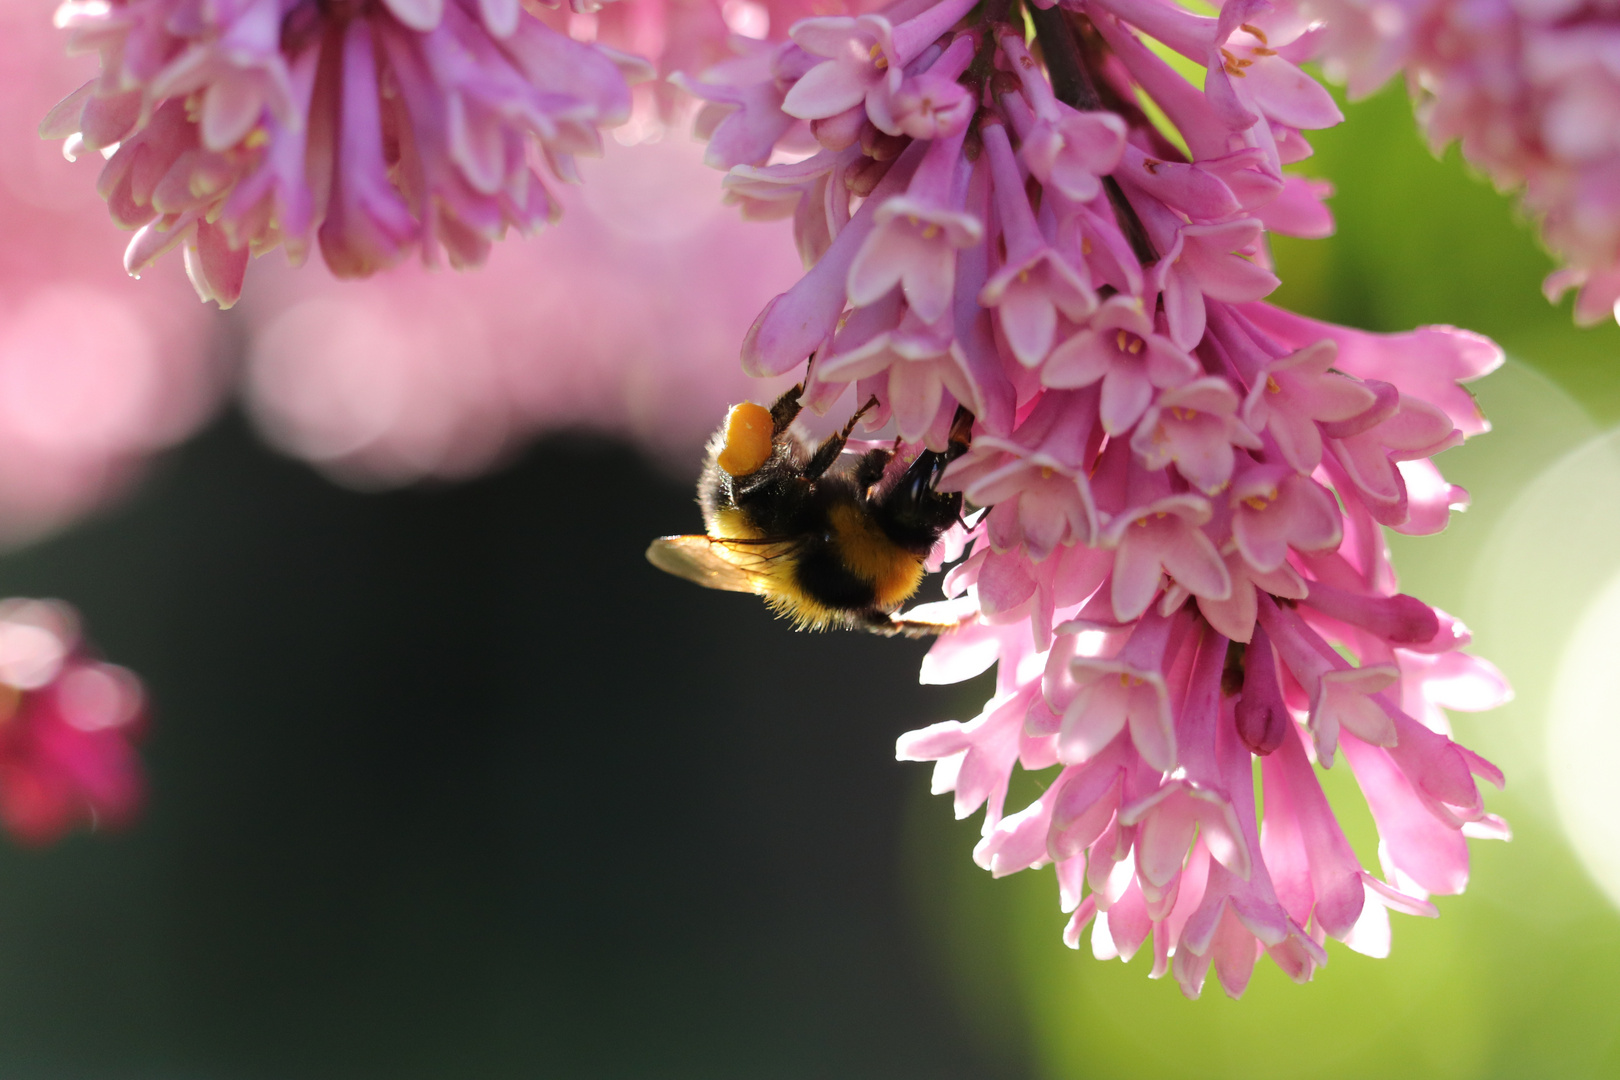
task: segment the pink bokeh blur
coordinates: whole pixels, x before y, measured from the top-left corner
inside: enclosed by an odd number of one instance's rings
[[[0,53],[0,230],[9,240],[0,254],[0,543],[19,543],[66,524],[129,488],[147,457],[195,432],[235,394],[271,444],[356,487],[476,475],[547,431],[585,429],[630,437],[679,473],[696,464],[700,443],[729,401],[773,393],[741,374],[736,349],[755,312],[802,273],[785,222],[747,223],[721,201],[720,174],[707,168],[666,88],[639,90],[635,118],[608,140],[605,157],[582,162],[583,186],[562,189],[563,221],[532,239],[508,238],[481,270],[463,273],[407,266],[366,281],[338,283],[318,265],[293,269],[276,253],[252,262],[241,307],[226,315],[198,302],[174,259],[134,281],[120,267],[128,235],[115,228],[94,189],[99,155],[66,162],[58,144],[39,140],[36,126],[53,104],[95,72],[94,57],[66,58],[50,0],[0,0],[0,25],[9,44]],[[636,35],[604,19],[603,38],[628,38]],[[678,28],[651,44],[677,46]],[[686,13],[708,33],[706,12]],[[589,21],[571,30],[595,34]]]
[[[802,273],[784,222],[747,224],[721,202],[720,174],[702,165],[701,148],[680,132],[665,132],[658,140],[627,147],[610,141],[604,158],[582,162],[583,185],[565,190],[563,220],[535,238],[498,244],[484,269],[460,274],[408,266],[363,282],[337,284],[318,266],[291,270],[269,258],[251,266],[241,309],[253,330],[242,382],[248,408],[270,442],[350,483],[366,486],[477,474],[535,435],[552,429],[591,430],[628,436],[684,474],[696,466],[698,445],[730,402],[775,391],[742,374],[737,348],[756,311]]]
[[[210,415],[224,387],[213,344],[217,315],[199,306],[178,267],[166,267],[136,282],[123,273],[120,254],[128,239],[111,226],[94,185],[100,159],[65,162],[58,144],[41,142],[35,131],[44,112],[93,72],[94,60],[64,58],[48,0],[0,0],[0,145],[0,352],[0,542],[19,542],[64,523],[124,489],[145,456],[190,434]]]

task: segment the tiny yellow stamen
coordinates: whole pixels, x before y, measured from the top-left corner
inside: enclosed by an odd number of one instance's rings
[[[1051,479],[1054,474],[1054,470],[1051,467],[1045,466],[1040,467],[1040,475],[1043,480]]]
[[[269,143],[271,134],[261,125],[251,130],[244,138],[242,144],[246,149],[255,149]]]
[[[888,58],[882,54],[881,47],[875,43],[869,48],[869,58],[874,61],[874,66],[880,71],[886,70],[889,65]]]
[[[1026,269],[1019,271],[1018,279],[1021,284],[1027,284],[1029,280],[1029,271]]]
[[[929,223],[923,230],[922,235],[925,240],[933,240],[941,231],[941,227],[936,223]]]
[[[1264,45],[1269,44],[1266,34],[1259,28],[1251,24],[1245,23],[1240,26],[1241,29],[1257,39]]]
[[[1266,381],[1267,392],[1273,394],[1280,393],[1281,389],[1280,384],[1269,374]]]

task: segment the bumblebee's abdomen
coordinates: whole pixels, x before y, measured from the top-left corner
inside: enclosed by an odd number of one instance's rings
[[[856,577],[871,584],[873,596],[870,605],[887,612],[895,610],[915,593],[924,575],[923,559],[895,543],[870,515],[853,506],[843,505],[833,508],[829,516],[843,562]]]
[[[778,580],[767,597],[771,604],[805,628],[821,629],[836,625],[852,625],[874,612],[889,613],[899,608],[915,591],[923,575],[922,559],[891,542],[870,518],[854,505],[840,504],[829,508],[823,530],[801,542],[786,580]]]
[[[874,583],[853,573],[832,545],[821,542],[806,545],[796,562],[793,575],[794,584],[808,606],[831,611],[861,611],[871,609],[876,603],[877,593]]]
[[[916,590],[924,573],[921,559],[892,542],[868,515],[852,504],[839,504],[828,509],[826,534],[803,545],[792,574],[797,594],[787,605],[806,623],[825,625],[854,613],[897,610]]]

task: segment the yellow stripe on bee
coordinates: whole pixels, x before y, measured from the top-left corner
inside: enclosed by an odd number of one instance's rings
[[[722,470],[734,477],[745,476],[757,471],[769,460],[773,447],[773,423],[769,409],[751,402],[744,402],[731,408],[726,421],[724,445],[715,460]]]
[[[846,567],[856,575],[872,583],[875,595],[875,606],[884,611],[895,610],[915,593],[923,576],[922,560],[901,548],[888,538],[871,518],[853,506],[837,506],[831,510],[830,519],[837,538],[838,551]]]
[[[721,507],[716,514],[711,535],[721,539],[738,540],[757,540],[763,538],[763,534],[753,523],[745,512],[735,507]]]

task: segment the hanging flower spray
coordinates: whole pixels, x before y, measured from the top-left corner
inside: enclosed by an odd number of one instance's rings
[[[1202,14],[1166,0],[906,0],[829,15],[800,2],[677,6],[644,0],[540,14],[504,0],[242,0],[73,0],[58,12],[75,49],[100,54],[102,72],[48,116],[43,133],[107,156],[100,186],[116,223],[137,230],[125,258],[132,273],[179,246],[199,294],[227,306],[241,294],[248,256],[282,246],[296,262],[315,246],[338,275],[366,275],[415,253],[473,266],[508,229],[531,231],[556,215],[551,185],[577,180],[573,159],[634,114],[676,115],[668,87],[631,86],[657,69],[700,102],[695,127],[745,217],[791,218],[805,276],[763,310],[741,345],[746,371],[801,376],[803,404],[823,413],[852,391],[870,430],[893,426],[904,456],[951,453],[937,490],[961,493],[973,513],[932,552],[948,598],[933,614],[955,626],[927,655],[923,680],[954,683],[995,667],[996,693],[973,721],[941,723],[901,738],[900,757],[935,762],[934,785],[964,816],[985,810],[976,860],[997,875],[1054,863],[1070,944],[1128,958],[1152,940],[1153,969],[1197,996],[1210,974],[1237,996],[1262,952],[1301,981],[1327,961],[1327,937],[1379,956],[1389,949],[1389,910],[1432,916],[1430,897],[1466,886],[1469,837],[1506,837],[1506,824],[1484,810],[1478,780],[1500,785],[1499,770],[1451,739],[1444,709],[1490,707],[1509,692],[1457,619],[1399,591],[1383,531],[1437,533],[1467,500],[1430,459],[1488,428],[1464,385],[1502,362],[1491,341],[1447,326],[1384,336],[1316,322],[1265,302],[1278,285],[1267,236],[1326,237],[1328,185],[1285,170],[1311,153],[1306,134],[1341,122],[1333,97],[1299,66],[1314,59],[1362,93],[1406,69],[1434,144],[1455,140],[1503,186],[1520,185],[1565,266],[1547,287],[1581,286],[1576,315],[1595,319],[1616,296],[1612,158],[1588,121],[1620,101],[1595,45],[1564,33],[1574,19],[1606,35],[1612,20],[1599,6],[1487,5],[1491,35],[1449,3],[1231,0]],[[1330,767],[1351,770],[1379,831],[1377,873],[1360,864],[1319,781]],[[1004,805],[1015,769],[1041,773],[1042,793],[1025,808]]]
[[[852,385],[904,439],[938,450],[959,405],[975,416],[972,446],[940,482],[985,512],[954,536],[945,588],[963,628],[940,638],[924,664],[926,682],[955,682],[996,666],[996,694],[974,721],[942,723],[901,737],[901,758],[935,761],[934,790],[953,793],[959,816],[985,809],[977,862],[999,875],[1054,862],[1071,946],[1089,925],[1095,955],[1131,957],[1152,936],[1153,975],[1172,973],[1188,995],[1199,995],[1212,967],[1225,992],[1240,995],[1261,952],[1301,982],[1327,961],[1327,936],[1374,955],[1388,951],[1388,909],[1432,916],[1431,894],[1460,892],[1468,879],[1465,835],[1506,836],[1505,824],[1484,810],[1476,778],[1501,784],[1496,768],[1450,739],[1441,704],[1502,701],[1507,688],[1491,665],[1462,651],[1469,634],[1456,619],[1398,591],[1382,532],[1435,533],[1467,496],[1442,478],[1429,458],[1487,427],[1462,383],[1492,370],[1501,352],[1481,337],[1441,326],[1385,337],[1314,322],[1263,303],[1278,284],[1265,248],[1267,231],[1310,237],[1330,232],[1324,186],[1282,170],[1311,152],[1303,134],[1341,120],[1331,96],[1295,64],[1309,50],[1300,24],[1262,3],[1233,0],[1210,18],[1155,0],[1101,0],[1015,12],[1006,4],[900,2],[867,16],[803,19],[780,46],[685,84],[727,111],[712,127],[711,157],[732,166],[726,187],[754,213],[792,213],[808,274],[760,315],[744,344],[744,364],[760,375],[791,371],[809,355],[806,398],[826,406]],[[1317,769],[1351,768],[1379,828],[1381,874],[1361,867],[1322,790]],[[1038,800],[1009,814],[1004,802],[1013,770],[1054,771]],[[772,163],[773,149],[807,129],[815,152]],[[1166,53],[1203,68],[1202,90],[1173,67]]]

